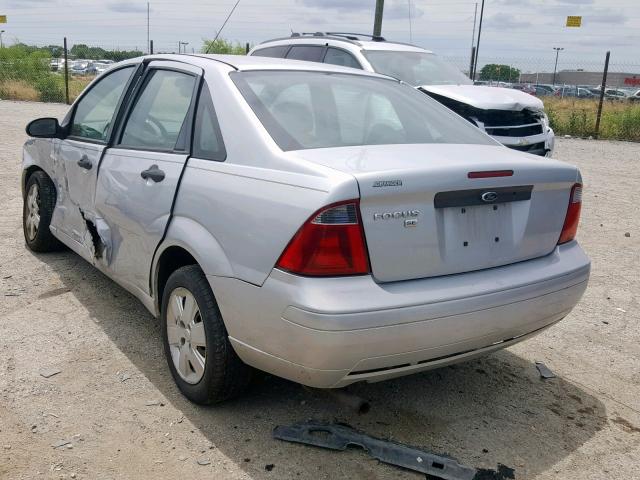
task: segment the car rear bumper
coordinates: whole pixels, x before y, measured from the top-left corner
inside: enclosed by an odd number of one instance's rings
[[[208,277],[218,300],[232,344],[243,361],[260,369],[303,384],[318,387],[341,387],[357,381],[378,381],[465,360],[508,346],[532,336],[566,316],[580,299],[586,287],[590,269],[590,261],[575,241],[557,248],[548,256],[511,265],[480,271],[434,278],[378,284],[369,276],[324,279],[299,277],[275,270],[261,287],[228,278]]]

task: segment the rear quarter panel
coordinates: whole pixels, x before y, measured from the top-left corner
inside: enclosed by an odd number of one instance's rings
[[[173,213],[176,224],[180,223],[180,229],[170,226],[163,246],[176,244],[188,249],[199,262],[207,275],[230,276],[258,285],[263,283],[292,237],[307,219],[320,208],[331,203],[360,197],[355,176],[315,163],[302,161],[286,155],[277,147],[224,70],[206,71],[204,88],[210,88],[227,154],[224,162],[190,158],[184,171]],[[202,231],[209,232],[211,245],[207,245]],[[193,236],[188,235],[189,223],[195,231]]]

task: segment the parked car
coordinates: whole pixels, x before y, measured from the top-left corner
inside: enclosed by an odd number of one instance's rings
[[[565,317],[581,298],[588,280],[591,263],[575,239],[581,207],[582,176],[575,166],[510,150],[418,90],[389,77],[332,65],[245,56],[158,55],[126,60],[93,81],[74,103],[63,121],[44,117],[28,124],[22,167],[23,221],[26,246],[37,253],[67,246],[139,298],[153,315],[160,317],[164,347],[170,371],[182,392],[195,403],[212,403],[238,395],[248,383],[253,367],[312,387],[339,387],[361,381],[377,381],[467,360],[530,338]]]
[[[103,73],[112,66],[112,63],[107,63],[99,61],[100,62],[94,62],[93,65],[96,71],[96,74],[100,74]]]
[[[80,60],[76,60],[78,61],[73,62],[69,71],[73,75],[83,75],[81,76],[90,75],[95,75],[97,72],[95,65],[90,61]]]
[[[50,62],[50,69],[53,71],[60,71],[64,69],[65,62],[64,58],[52,58]]]
[[[629,101],[634,102],[640,102],[640,89],[628,97]]]
[[[596,95],[592,93],[589,89],[580,87],[573,85],[565,85],[558,88],[557,95],[563,98],[567,97],[580,98],[595,98]]]
[[[442,60],[431,52],[415,46],[387,41],[381,37],[373,37],[361,34],[327,33],[320,32],[313,34],[294,34],[290,37],[263,42],[250,51],[249,55],[312,61],[345,66],[388,75],[402,80],[442,103],[503,144],[511,148],[543,156],[552,154],[554,146],[554,132],[550,127],[543,103],[538,99],[513,89],[474,85],[472,81],[455,67]]]
[[[533,86],[536,90],[536,95],[539,96],[557,96],[559,93],[557,88],[551,85],[539,84],[537,84]]]
[[[533,85],[529,84],[514,84],[510,87],[516,90],[518,90],[531,95],[536,95],[536,89]]]

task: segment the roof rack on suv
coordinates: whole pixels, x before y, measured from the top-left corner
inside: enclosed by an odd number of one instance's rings
[[[382,42],[386,41],[384,37],[375,35],[363,34],[359,33],[341,32],[303,32],[299,33],[295,32],[291,34],[291,37],[311,36],[320,37],[341,37],[345,38],[349,40],[357,41],[362,39],[359,37],[364,37],[369,38],[373,41]]]

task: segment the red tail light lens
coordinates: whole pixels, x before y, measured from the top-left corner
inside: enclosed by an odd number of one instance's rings
[[[572,188],[564,224],[558,243],[559,244],[567,243],[575,238],[577,232],[581,210],[582,196],[582,184],[575,184]]]
[[[369,273],[369,262],[359,209],[359,204],[357,200],[352,200],[331,205],[317,212],[303,225],[290,242],[275,265],[279,268],[296,274],[310,276],[330,276],[357,275]]]

